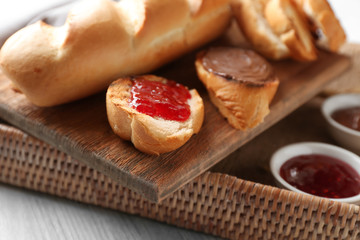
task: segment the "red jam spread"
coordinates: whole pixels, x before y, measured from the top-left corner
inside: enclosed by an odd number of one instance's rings
[[[354,196],[360,193],[360,176],[350,165],[338,159],[328,156],[317,154],[312,154],[308,155],[301,155],[291,158],[280,167],[280,176],[293,186],[304,192],[322,197],[333,198],[345,198]]]
[[[360,106],[356,107],[353,107],[341,109],[334,112],[331,116],[334,120],[343,125],[354,130],[360,131]]]
[[[171,120],[183,122],[189,118],[190,114],[190,108],[188,101],[191,97],[189,90],[182,85],[173,81],[164,79],[164,81],[153,81],[147,80],[144,78],[138,77],[133,80],[133,86],[131,90],[130,106],[139,112],[154,117],[158,117],[167,120]]]

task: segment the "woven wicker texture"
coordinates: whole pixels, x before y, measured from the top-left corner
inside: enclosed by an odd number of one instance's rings
[[[239,179],[225,174],[207,172],[191,182],[159,204],[152,203],[126,188],[119,185],[106,176],[48,145],[14,128],[0,123],[0,181],[6,183],[51,194],[86,203],[93,204],[134,214],[190,229],[232,239],[353,239],[360,238],[360,222],[359,207],[354,205],[340,203],[296,193]]]
[[[352,60],[352,65],[357,67],[349,68],[349,70],[342,74],[326,88],[324,92],[330,95],[334,94],[347,93],[360,93],[360,83],[359,79],[360,73],[360,44],[348,43],[341,48],[341,53],[351,56]]]

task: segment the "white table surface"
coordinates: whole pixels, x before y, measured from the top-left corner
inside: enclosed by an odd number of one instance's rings
[[[0,240],[24,239],[29,240],[51,239],[55,240],[62,239],[84,239],[88,240],[99,239],[105,239],[109,240],[116,239],[170,239],[174,240],[181,239],[216,239],[215,237],[175,227],[147,219],[123,213],[76,202],[3,184],[0,184]],[[6,2],[2,0],[0,4],[0,34],[6,34],[5,30],[9,24],[20,26],[37,17],[37,12],[46,10],[65,0],[55,0],[51,1],[45,0],[10,0]],[[360,43],[360,0],[329,0],[342,24],[347,34],[348,41]]]

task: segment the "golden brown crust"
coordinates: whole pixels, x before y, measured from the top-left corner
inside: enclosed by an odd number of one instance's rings
[[[306,15],[309,21],[312,26],[311,28],[313,35],[317,37],[317,45],[322,48],[330,51],[337,52],[342,45],[346,42],[346,35],[340,23],[332,9],[329,3],[325,0],[296,0],[296,2]]]
[[[207,70],[203,64],[203,59],[205,51],[198,53],[195,64],[198,76],[207,89],[211,100],[215,106],[219,109],[220,113],[227,119],[230,125],[237,129],[244,130],[254,127],[263,121],[264,117],[269,113],[269,105],[273,98],[277,90],[279,82],[278,78],[275,76],[265,80],[255,86],[242,81],[230,81],[225,78]]]
[[[125,77],[114,81],[109,87],[106,96],[107,115],[110,125],[115,133],[125,140],[131,140],[136,148],[143,152],[156,155],[174,150],[180,147],[188,141],[192,135],[199,132],[204,118],[204,106],[201,98],[195,89],[190,90],[191,98],[189,101],[191,112],[189,119],[184,122],[173,121],[156,118],[140,113],[129,106],[128,101],[132,84],[130,77]],[[152,75],[145,75],[141,77],[151,81],[164,81],[164,78],[159,77]]]
[[[272,30],[264,15],[266,1],[260,0],[234,0],[231,4],[232,10],[236,20],[245,37],[249,40],[256,50],[268,58],[273,59],[281,59],[288,58],[290,53],[287,47],[278,37]]]
[[[310,34],[309,27],[305,18],[302,12],[292,0],[269,0],[266,6],[265,12],[265,16],[268,22],[273,30],[279,37],[285,45],[289,48],[291,57],[297,60],[304,61],[311,61],[317,59],[317,51],[313,41],[312,35]]]
[[[194,20],[195,24],[189,23],[190,27],[186,28],[185,33],[185,41],[188,46],[200,46],[216,37],[221,35],[227,28],[230,24],[230,22],[232,15],[230,9],[229,0],[206,1],[202,0],[203,1],[188,1],[191,3],[196,3],[197,7],[192,7],[191,15]]]
[[[0,51],[0,64],[3,71],[28,98],[33,103],[40,106],[51,106],[75,100],[92,94],[105,89],[116,77],[148,72],[201,45],[212,40],[224,31],[231,18],[230,7],[227,0],[124,0],[117,2],[106,0],[87,0],[80,4],[71,11],[64,26],[58,27],[53,27],[41,22],[28,26],[16,33],[7,40]],[[192,2],[201,3],[195,9]]]
[[[304,15],[292,0],[234,0],[232,3],[232,9],[239,25],[247,38],[252,44],[255,49],[268,58],[277,60],[291,57],[291,58],[302,61],[311,61],[317,59],[317,52]]]

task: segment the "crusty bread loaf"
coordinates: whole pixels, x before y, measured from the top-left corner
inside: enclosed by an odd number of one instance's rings
[[[129,99],[131,99],[131,90],[135,80],[141,78],[150,81],[157,81],[164,82],[168,80],[152,75],[145,75],[143,76],[121,78],[113,82],[107,90],[106,99],[107,114],[110,125],[115,133],[125,140],[131,140],[135,147],[141,151],[150,154],[159,154],[177,149],[188,141],[192,135],[199,132],[204,118],[204,108],[202,99],[195,89],[190,90],[191,97],[188,101],[190,108],[190,117],[185,121],[166,120],[158,117],[153,117],[138,111],[130,106]]]
[[[306,15],[310,24],[310,29],[315,37],[317,46],[326,50],[330,51],[337,52],[341,46],[345,43],[346,39],[346,35],[340,23],[328,2],[325,0],[296,0],[296,2]]]
[[[262,57],[251,50],[245,50],[238,48],[217,47],[205,50],[199,53],[195,63],[198,76],[207,89],[212,103],[218,108],[220,112],[228,121],[230,125],[237,129],[244,130],[254,127],[263,121],[264,117],[269,113],[269,106],[278,88],[279,81],[269,63]]]
[[[313,39],[310,33],[308,24],[302,12],[292,0],[233,0],[232,5],[233,11],[238,23],[245,35],[253,45],[255,49],[267,57],[273,59],[282,59],[290,57],[297,60],[304,61],[309,61],[317,59],[317,54]]]
[[[90,95],[106,88],[116,77],[132,74],[146,73],[172,60],[180,55],[216,38],[225,30],[231,18],[230,7],[227,0],[122,0],[118,2],[107,0],[85,0],[70,12],[65,24],[60,27],[53,27],[41,21],[26,27],[17,32],[6,41],[0,52],[0,62],[2,70],[13,82],[15,86],[27,96],[30,101],[39,106],[51,106],[68,102]]]

